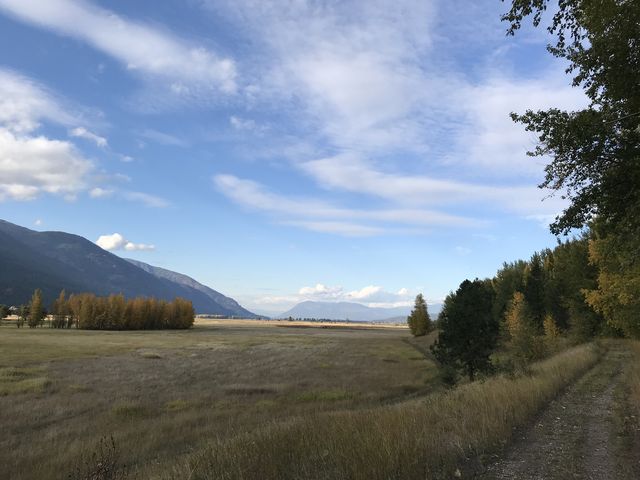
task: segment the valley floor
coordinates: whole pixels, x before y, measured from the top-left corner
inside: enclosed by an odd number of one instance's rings
[[[405,328],[219,320],[199,322],[189,331],[154,331],[118,332],[16,328],[10,325],[0,326],[0,478],[23,480],[88,478],[74,473],[104,456],[112,455],[138,479],[167,478],[318,478],[365,479],[482,478],[487,480],[534,479],[640,479],[640,342],[608,341],[602,358],[595,344],[573,348],[532,367],[531,377],[495,377],[449,390],[442,385],[428,348],[435,334],[414,340]],[[502,458],[492,456],[504,444]],[[117,451],[110,451],[112,437]]]
[[[264,425],[323,412],[354,410],[392,403],[440,388],[434,363],[423,354],[431,338],[412,340],[405,328],[377,328],[347,325],[311,325],[250,321],[202,321],[189,331],[165,331],[121,332],[17,328],[6,324],[0,328],[0,477],[14,480],[64,478],[97,449],[100,439],[114,437],[120,461],[139,471],[141,478],[153,478],[210,441],[221,440]]]

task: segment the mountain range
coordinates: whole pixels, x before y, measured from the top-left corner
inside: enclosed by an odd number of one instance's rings
[[[362,304],[350,302],[329,302],[305,301],[298,304],[289,310],[281,314],[276,316],[276,318],[311,318],[320,319],[387,322],[390,323],[404,323],[410,312],[412,307],[395,307],[391,308],[371,307]],[[432,319],[435,319],[441,308],[441,305],[429,305],[429,312]]]
[[[37,232],[0,219],[0,303],[14,305],[27,303],[36,287],[42,289],[45,305],[49,305],[63,288],[68,293],[90,292],[100,296],[121,293],[126,297],[147,296],[170,300],[179,296],[192,301],[196,312],[201,313],[249,318],[256,318],[255,314],[245,309],[235,301],[185,275],[134,260],[123,259],[103,249],[83,237],[63,232]]]

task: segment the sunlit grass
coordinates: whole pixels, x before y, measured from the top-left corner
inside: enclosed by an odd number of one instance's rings
[[[385,407],[320,414],[276,424],[226,440],[214,442],[208,449],[193,456],[181,473],[194,479],[351,479],[358,480],[401,478],[406,479],[451,478],[469,456],[479,456],[498,447],[510,438],[513,427],[524,423],[563,388],[596,362],[600,355],[595,345],[587,345],[571,349],[534,366],[531,375],[514,378],[498,377],[465,385],[445,393],[435,394],[418,400]]]

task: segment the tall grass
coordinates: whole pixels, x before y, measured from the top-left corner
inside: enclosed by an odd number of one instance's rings
[[[631,344],[633,356],[629,371],[628,381],[629,389],[629,399],[628,404],[634,406],[636,411],[630,413],[635,416],[636,431],[640,432],[640,341],[633,341]],[[640,433],[637,434],[640,438]]]
[[[205,450],[192,456],[183,466],[177,467],[174,476],[194,479],[348,479],[352,480],[450,478],[460,469],[464,472],[465,459],[478,458],[483,454],[494,450],[510,438],[514,427],[525,423],[561,390],[597,362],[600,354],[597,345],[590,344],[573,348],[534,365],[529,375],[515,378],[498,377],[465,385],[453,390],[397,405],[355,411],[316,415],[273,425],[213,443]]]

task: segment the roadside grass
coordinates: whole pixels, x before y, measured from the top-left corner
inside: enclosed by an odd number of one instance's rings
[[[629,352],[629,357],[621,374],[622,380],[614,393],[614,413],[613,420],[615,428],[615,446],[619,457],[629,460],[622,462],[627,470],[622,472],[629,478],[640,478],[640,460],[637,455],[640,450],[640,341],[626,340]]]
[[[631,363],[632,367],[630,370],[629,374],[630,396],[629,403],[635,407],[635,416],[637,429],[640,429],[640,340],[632,342],[633,359]]]
[[[187,463],[171,472],[166,478],[215,479],[341,479],[360,480],[400,478],[404,479],[449,478],[461,475],[468,458],[478,458],[499,448],[510,438],[513,428],[526,422],[564,388],[598,361],[601,354],[597,345],[589,344],[570,349],[533,366],[530,375],[511,378],[501,376],[464,385],[447,392],[430,395],[421,399],[388,406],[357,410],[321,413],[277,423],[232,438],[214,441],[208,448],[191,456]]]

